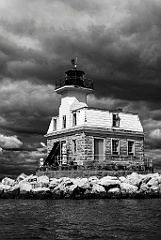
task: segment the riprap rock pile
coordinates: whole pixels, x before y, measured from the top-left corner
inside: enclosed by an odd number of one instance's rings
[[[0,198],[6,199],[9,198],[14,198],[45,199],[49,198],[53,199],[70,198],[78,199],[91,198],[144,198],[161,197],[161,176],[157,173],[153,173],[144,175],[133,172],[133,173],[124,177],[106,176],[100,179],[95,176],[87,178],[75,178],[63,177],[58,179],[56,178],[49,178],[45,176],[28,175],[22,174],[18,176],[16,180],[6,177],[0,182]]]

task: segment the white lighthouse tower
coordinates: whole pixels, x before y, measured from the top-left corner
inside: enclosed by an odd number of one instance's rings
[[[87,107],[87,95],[93,93],[93,82],[85,78],[85,74],[84,71],[78,70],[77,67],[77,58],[76,58],[72,60],[73,68],[65,72],[66,74],[65,78],[64,78],[60,80],[56,81],[56,87],[55,92],[61,95],[61,103],[59,109],[59,116],[55,118],[52,118],[52,120],[47,133],[53,132],[53,130],[69,129],[73,124],[71,123],[75,120],[71,119],[72,117],[71,112],[79,108]]]

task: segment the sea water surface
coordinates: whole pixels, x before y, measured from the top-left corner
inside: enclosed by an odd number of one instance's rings
[[[97,240],[115,239],[119,240],[120,239],[126,240],[135,239],[157,240],[161,239],[161,199],[146,199],[142,200],[124,199],[100,199],[78,200],[72,200],[68,199],[58,200],[8,200],[0,199],[0,239],[3,240],[19,239],[25,240],[38,239],[57,240],[61,239],[68,240],[78,240],[93,239]]]

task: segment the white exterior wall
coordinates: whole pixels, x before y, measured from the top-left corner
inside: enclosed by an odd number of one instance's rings
[[[93,109],[83,108],[82,109],[78,109],[76,112],[77,116],[77,124],[75,127],[79,126],[98,127],[107,129],[108,128],[115,128],[112,126],[113,122],[113,113],[109,111],[105,111]],[[120,119],[120,126],[118,127],[114,127],[117,129],[130,131],[139,132],[143,132],[143,129],[139,118],[137,114],[119,112],[118,114]],[[57,131],[62,130],[62,121],[63,115],[66,115],[67,125],[66,124],[66,129],[72,128],[73,126],[73,114],[72,109],[71,111],[72,106],[70,106],[68,100],[65,104],[60,106],[59,116],[57,120]],[[52,133],[50,132],[55,131],[53,128],[53,119],[50,124],[49,129],[47,133]]]
[[[86,117],[87,121],[85,123],[86,127],[87,126],[104,127],[107,128],[111,127],[112,121],[111,121],[112,119],[110,115],[109,111],[104,111],[92,109],[86,109],[85,112]]]
[[[76,111],[77,117],[77,126],[81,126],[98,127],[107,129],[112,128],[113,128],[112,124],[113,124],[113,112],[96,109],[94,109],[88,108],[87,103],[87,95],[89,92],[73,86],[65,86],[65,89],[59,90],[59,93],[62,93],[61,104],[59,108],[59,115],[57,119],[57,130],[55,131],[59,131],[63,129],[63,115],[66,115],[66,129],[72,128],[73,126],[73,114],[72,116],[73,111]],[[143,132],[143,129],[141,123],[137,114],[128,113],[120,112],[114,112],[115,113],[117,113],[120,119],[120,126],[115,128],[118,129],[137,132]],[[52,118],[47,134],[52,132],[56,130],[54,130],[54,125],[53,120]]]
[[[120,128],[123,129],[133,131],[143,132],[143,129],[139,118],[137,114],[123,113],[122,111],[120,114],[119,112],[120,122]]]
[[[48,129],[47,134],[52,133],[54,129],[53,128],[53,118],[52,118]]]
[[[113,120],[113,113],[108,111],[104,111],[92,109],[86,109],[86,113],[85,113],[87,120],[85,123],[86,126],[91,126],[107,128],[112,128]],[[140,132],[143,132],[143,129],[139,118],[137,114],[127,113],[120,112],[118,113],[120,120],[120,126],[115,128],[125,130]]]
[[[61,103],[59,109],[59,115],[57,119],[57,131],[59,131],[63,129],[63,116],[66,115],[66,129],[70,128],[73,124],[72,111],[80,108],[83,107],[87,106],[87,102],[86,104],[87,98],[87,93],[85,92],[81,92],[83,91],[79,89],[73,90],[69,90],[62,94]],[[54,131],[53,118],[52,119],[48,129],[47,134],[50,133],[51,133]],[[79,115],[79,112],[76,114]],[[83,122],[82,123],[83,125]]]

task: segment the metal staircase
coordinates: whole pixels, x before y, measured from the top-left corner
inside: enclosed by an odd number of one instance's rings
[[[60,142],[56,142],[55,144],[54,142],[54,145],[52,149],[46,159],[44,163],[44,166],[48,166],[46,165],[50,166],[53,165],[55,161],[53,160],[57,160],[55,158],[56,156],[60,156]]]

